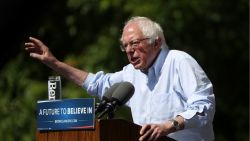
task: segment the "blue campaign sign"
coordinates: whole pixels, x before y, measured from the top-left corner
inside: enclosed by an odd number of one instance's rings
[[[79,99],[74,99],[56,100],[38,101],[37,104],[37,129],[40,130],[64,130],[85,129],[94,129],[94,98],[81,98]]]

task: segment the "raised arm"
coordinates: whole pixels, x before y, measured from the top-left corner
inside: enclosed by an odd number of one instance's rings
[[[79,86],[82,86],[82,84],[86,78],[88,74],[88,72],[75,68],[65,63],[60,61],[53,55],[49,49],[44,43],[37,39],[33,37],[29,37],[29,41],[25,43],[25,50],[29,52],[30,56],[31,57],[40,61],[67,79],[71,81]]]

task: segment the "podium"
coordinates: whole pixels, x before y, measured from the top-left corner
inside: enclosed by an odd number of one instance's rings
[[[138,141],[139,137],[140,137],[139,132],[141,128],[141,126],[135,124],[121,119],[112,119],[110,120],[96,120],[95,123],[95,128],[93,129],[77,130],[57,131],[36,131],[36,141]],[[161,137],[161,138],[156,141],[174,141],[176,140],[166,137]]]

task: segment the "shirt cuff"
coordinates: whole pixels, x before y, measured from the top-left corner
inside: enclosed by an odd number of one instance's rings
[[[186,111],[182,113],[178,114],[179,115],[183,117],[185,119],[191,119],[197,112],[197,110],[190,110]]]
[[[94,77],[94,74],[92,73],[88,73],[88,75],[85,80],[84,80],[82,84],[82,89],[83,87],[86,91],[88,87],[91,82],[91,81]]]
[[[206,109],[204,109],[204,106],[199,106],[199,108],[195,107],[197,108],[190,109],[182,113],[178,114],[179,115],[183,117],[184,119],[184,125],[185,125],[184,127],[185,129],[194,128],[200,127],[206,124],[208,120],[207,118]],[[200,114],[196,114],[198,113],[202,113],[205,115]]]

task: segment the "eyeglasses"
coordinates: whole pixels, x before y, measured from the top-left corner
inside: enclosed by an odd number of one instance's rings
[[[138,39],[132,40],[127,43],[123,44],[120,45],[120,47],[123,53],[124,52],[127,50],[128,46],[129,46],[133,49],[137,49],[138,48],[140,43],[145,40],[149,39],[151,38],[141,38],[143,39]]]

